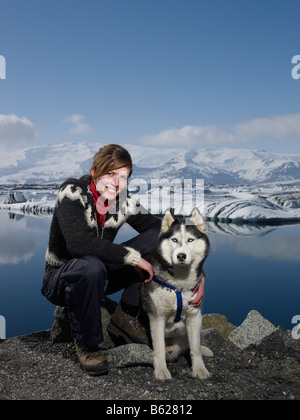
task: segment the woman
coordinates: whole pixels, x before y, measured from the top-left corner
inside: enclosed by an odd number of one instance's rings
[[[121,300],[111,319],[109,328],[113,334],[120,335],[128,342],[149,343],[146,331],[139,321],[140,287],[142,281],[151,281],[153,276],[152,265],[147,261],[150,252],[156,241],[160,228],[160,220],[149,213],[134,200],[127,196],[127,182],[132,173],[132,161],[129,153],[121,146],[112,144],[101,148],[95,157],[89,174],[79,179],[70,179],[63,183],[59,191],[50,231],[49,245],[46,254],[46,268],[42,290],[43,295],[54,304],[67,307],[77,355],[83,369],[90,375],[99,375],[108,372],[108,363],[98,346],[103,340],[100,305],[105,295],[124,289]],[[113,243],[119,229],[126,222],[140,234],[136,237],[120,245]],[[201,297],[199,293],[193,304],[199,305]]]

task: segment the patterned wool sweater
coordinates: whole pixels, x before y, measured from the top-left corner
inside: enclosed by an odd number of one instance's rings
[[[126,222],[140,233],[152,227],[160,227],[160,220],[149,213],[134,200],[128,197],[124,197],[123,201],[119,200],[105,217],[104,229],[98,224],[96,216],[96,207],[90,187],[91,176],[87,175],[79,179],[69,179],[61,185],[58,195],[51,226],[49,244],[46,253],[46,262],[53,267],[59,267],[71,259],[86,256],[97,256],[105,263],[135,265],[139,263],[141,256],[139,252],[131,248],[113,243],[119,229]]]

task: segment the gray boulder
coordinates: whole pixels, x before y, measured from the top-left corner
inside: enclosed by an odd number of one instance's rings
[[[269,335],[265,337],[257,347],[257,349],[266,352],[275,352],[280,353],[285,355],[290,354],[300,353],[300,340],[295,340],[292,336],[292,332],[283,328],[284,327],[278,327]]]
[[[54,321],[52,326],[50,330],[50,340],[54,343],[60,343],[73,342],[73,339],[71,333],[68,314],[66,307],[56,307],[54,314]],[[111,316],[115,309],[117,304],[108,298],[106,298],[102,303],[101,310],[101,314],[102,320],[104,341],[101,343],[100,348],[104,350],[108,349],[115,346],[113,341],[107,331],[107,326],[110,320]]]
[[[128,344],[113,348],[112,348],[104,352],[110,364],[115,367],[126,367],[138,365],[153,365],[153,352],[147,345],[141,344]]]
[[[50,339],[53,343],[57,343],[72,342],[73,340],[71,334],[68,315],[67,313],[67,309],[65,307],[61,307],[57,306],[53,314],[54,318],[54,321],[50,330]]]
[[[258,312],[254,310],[249,312],[247,317],[242,324],[229,335],[228,339],[236,346],[241,349],[245,349],[252,345],[257,346],[261,344],[264,339],[274,333],[276,329],[274,325],[265,318]]]

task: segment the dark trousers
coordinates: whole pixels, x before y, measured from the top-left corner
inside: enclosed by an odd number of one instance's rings
[[[73,338],[80,343],[92,346],[102,343],[103,339],[100,305],[105,295],[110,295],[125,288],[121,298],[122,302],[132,306],[138,307],[140,304],[140,288],[142,280],[140,276],[132,266],[124,265],[104,264],[102,260],[94,256],[88,256],[73,259],[57,269],[47,264],[43,282],[42,293],[52,303],[59,306],[67,306]],[[140,252],[143,258],[148,259],[151,251],[155,244],[159,233],[159,229],[150,229],[122,244]]]

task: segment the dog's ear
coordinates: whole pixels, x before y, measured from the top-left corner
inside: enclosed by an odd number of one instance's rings
[[[172,225],[175,221],[175,219],[170,209],[168,209],[165,214],[162,221],[162,225],[161,232],[166,232]]]
[[[198,209],[196,208],[194,208],[192,212],[190,217],[190,221],[203,233],[205,233],[206,232],[205,227],[204,221]]]

